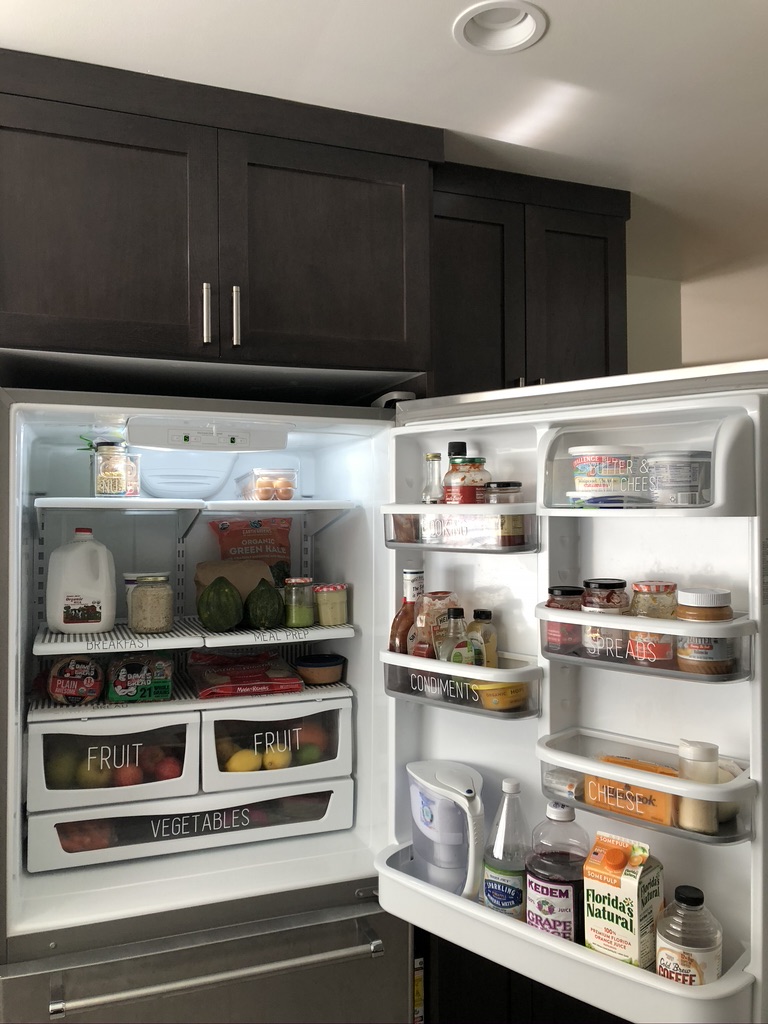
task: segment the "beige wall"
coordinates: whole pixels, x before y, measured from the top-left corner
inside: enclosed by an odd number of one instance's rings
[[[681,289],[682,356],[683,365],[742,360],[768,357],[768,262],[760,266],[751,266],[715,276],[684,283]]]
[[[628,369],[630,373],[676,368],[682,365],[681,334],[681,290],[679,282],[630,275],[627,279],[628,356]]]

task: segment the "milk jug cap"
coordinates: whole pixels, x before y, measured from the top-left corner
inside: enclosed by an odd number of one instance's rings
[[[546,813],[547,818],[558,821],[571,821],[575,820],[575,812],[573,807],[561,803],[557,801],[551,801],[547,804]]]
[[[520,784],[518,780],[513,778],[505,778],[502,783],[502,793],[516,794],[520,792]]]

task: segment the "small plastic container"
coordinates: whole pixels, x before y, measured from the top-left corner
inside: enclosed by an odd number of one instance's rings
[[[249,472],[236,478],[235,483],[241,498],[245,500],[261,501],[278,500],[284,501],[293,499],[297,489],[297,471],[293,469],[263,469],[255,468]]]
[[[131,630],[136,633],[145,634],[163,633],[171,630],[174,619],[173,607],[174,603],[174,594],[168,573],[153,574],[137,574],[135,584],[132,588],[128,605],[128,623]]]
[[[710,504],[711,500],[711,451],[658,451],[649,453],[646,460],[651,494],[655,504],[664,507],[687,507]]]
[[[326,685],[341,681],[346,661],[344,656],[333,654],[314,654],[297,657],[294,663],[294,667],[306,685]]]
[[[736,664],[735,647],[733,638],[718,637],[680,636],[677,640],[676,656],[678,668],[685,672],[707,675],[724,675],[733,672]],[[730,591],[717,588],[694,588],[678,591],[678,602],[676,617],[681,620],[695,622],[719,622],[731,620],[733,616]]]
[[[634,453],[633,449],[591,445],[570,447],[568,451],[572,459],[574,487],[575,491],[585,493],[614,492],[624,493],[635,490]]]
[[[284,593],[285,625],[290,628],[308,628],[314,626],[314,597],[312,585],[312,578],[306,577],[286,578]]]
[[[348,620],[347,584],[343,583],[314,585],[314,598],[317,608],[317,616],[320,626],[331,626],[345,624]]]

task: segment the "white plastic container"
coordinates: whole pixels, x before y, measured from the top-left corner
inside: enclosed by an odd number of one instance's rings
[[[49,559],[46,593],[46,617],[49,630],[64,633],[97,633],[109,631],[114,627],[116,596],[114,561],[111,552],[102,544],[94,539],[91,528],[75,528],[73,541],[54,550]]]

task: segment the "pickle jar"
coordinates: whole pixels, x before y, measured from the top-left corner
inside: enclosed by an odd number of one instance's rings
[[[306,628],[314,626],[314,606],[313,579],[308,577],[286,578],[284,593],[285,617],[285,625],[290,628]]]
[[[615,578],[596,578],[583,580],[582,610],[599,615],[623,615],[629,611],[629,600],[626,580]],[[588,656],[613,659],[622,659],[626,656],[627,630],[614,628],[602,623],[596,623],[582,626],[582,640],[585,652]]]

